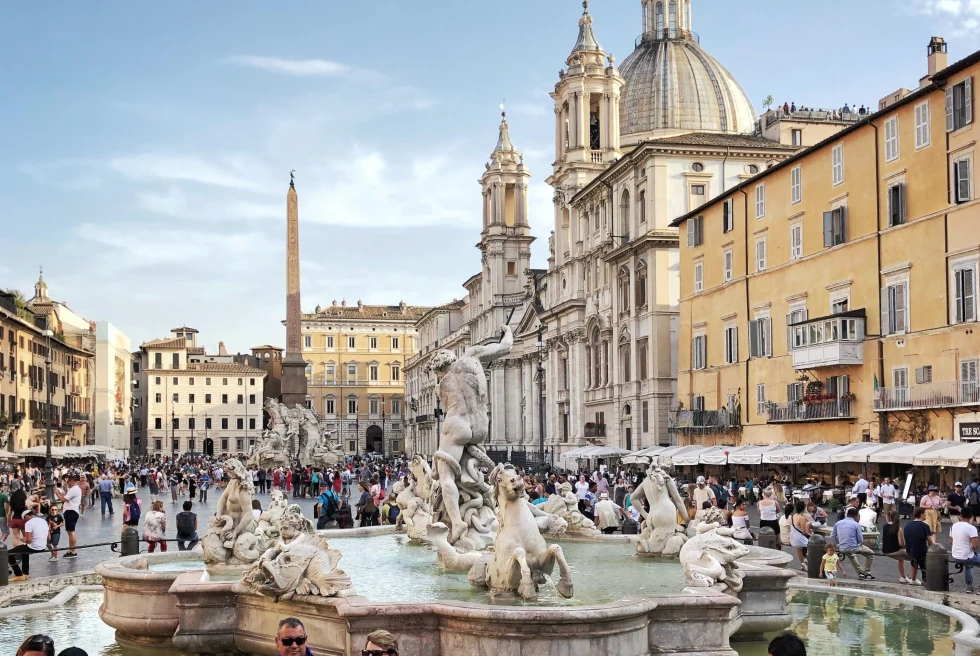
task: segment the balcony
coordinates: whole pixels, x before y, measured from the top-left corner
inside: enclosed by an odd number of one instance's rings
[[[73,424],[87,424],[90,417],[88,413],[74,412],[65,412],[66,415],[69,422]]]
[[[901,387],[882,387],[875,392],[874,411],[879,412],[943,408],[969,406],[980,406],[980,384],[976,381],[949,381]]]
[[[704,410],[678,410],[671,412],[668,421],[668,432],[691,431],[710,432],[741,428],[740,413],[740,408],[736,407],[732,409]]]
[[[586,424],[584,430],[584,436],[587,438],[602,437],[606,437],[606,428],[605,424],[595,424],[591,423]]]
[[[792,324],[788,327],[792,342],[793,365],[795,370],[802,370],[822,367],[863,364],[863,340],[865,336],[865,309],[860,309]]]
[[[811,402],[795,401],[784,403],[769,402],[767,406],[767,423],[780,423],[813,422],[832,420],[853,419],[854,417],[850,409],[851,401],[842,399]]]

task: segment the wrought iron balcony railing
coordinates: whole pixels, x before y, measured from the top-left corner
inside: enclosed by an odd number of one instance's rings
[[[770,402],[767,406],[767,423],[784,423],[818,421],[842,419],[849,419],[854,417],[851,411],[851,401],[840,399],[834,400],[813,402],[793,401],[785,403],[778,403]]]
[[[875,392],[874,411],[912,410],[964,406],[980,406],[980,382],[959,380],[915,385],[904,387],[881,387]]]

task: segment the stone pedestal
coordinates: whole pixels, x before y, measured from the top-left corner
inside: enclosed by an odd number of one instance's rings
[[[288,354],[282,363],[281,402],[290,408],[298,406],[306,407],[308,389],[306,375],[306,365],[300,354]]]

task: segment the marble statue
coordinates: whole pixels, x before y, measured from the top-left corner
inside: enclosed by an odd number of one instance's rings
[[[265,409],[270,418],[270,427],[263,434],[247,461],[248,466],[255,465],[265,468],[287,466],[297,461],[301,464],[322,468],[335,468],[344,462],[345,454],[341,446],[332,442],[332,434],[321,430],[319,419],[313,410],[299,405],[292,409],[273,399],[267,399]]]
[[[493,551],[489,558],[476,562],[468,577],[471,583],[488,587],[492,593],[515,592],[525,600],[536,600],[539,586],[558,564],[560,577],[556,584],[557,594],[567,598],[573,596],[573,585],[569,568],[560,546],[547,544],[542,536],[536,519],[527,500],[523,480],[512,465],[501,464],[494,467],[489,476],[497,508],[498,528]]]
[[[326,539],[316,534],[310,521],[303,516],[297,505],[289,507],[281,516],[281,536],[275,545],[260,556],[242,575],[241,585],[248,592],[273,597],[277,600],[287,600],[296,595],[335,596],[351,591],[352,585],[349,576],[338,567],[341,556],[340,552],[330,548]]]
[[[469,572],[477,563],[490,558],[490,553],[486,551],[474,551],[460,552],[449,543],[449,537],[450,531],[448,526],[440,521],[427,526],[425,532],[421,535],[420,540],[430,545],[437,555],[437,565],[448,571],[459,572]]]
[[[430,467],[425,459],[418,455],[414,455],[409,465],[408,484],[399,483],[394,486],[393,491],[396,495],[395,499],[400,511],[396,523],[396,528],[404,525],[407,536],[414,541],[419,541],[425,535],[427,526],[432,522],[432,508],[429,502],[432,484]]]
[[[703,523],[716,523],[722,526],[727,525],[727,519],[723,510],[715,506],[706,509],[702,508],[697,511],[694,518],[688,524],[686,534],[689,538],[694,537],[697,533],[698,526]]]
[[[513,335],[509,326],[502,326],[502,339],[498,344],[470,346],[459,359],[453,352],[440,351],[433,356],[430,367],[437,377],[437,394],[445,413],[439,437],[439,447],[433,458],[433,487],[431,498],[434,519],[445,522],[450,528],[449,544],[465,549],[483,550],[492,542],[497,519],[494,511],[490,488],[480,467],[492,468],[494,464],[486,454],[483,446],[489,430],[487,386],[484,365],[509,353],[513,343]]]
[[[673,479],[659,467],[654,467],[643,481],[634,491],[631,498],[632,505],[637,508],[642,518],[641,533],[636,545],[638,554],[654,556],[677,556],[686,540],[685,527],[687,513]],[[643,499],[650,505],[649,513],[644,506]]]
[[[255,491],[250,473],[239,460],[232,458],[224,462],[224,472],[228,478],[228,482],[218,501],[216,511],[208,529],[202,538],[201,542],[205,562],[210,564],[219,563],[228,563],[234,559],[234,548],[237,540],[244,533],[251,530],[255,524],[251,509],[251,503]]]
[[[733,538],[731,529],[721,528],[715,523],[703,523],[697,526],[697,534],[685,543],[680,551],[679,558],[689,585],[693,587],[710,587],[723,592],[738,593],[742,588],[742,578],[735,561],[739,558],[751,553],[748,547]]]
[[[312,447],[309,452],[309,464],[322,469],[335,469],[344,464],[346,455],[342,447],[338,444],[332,443],[332,439],[334,432],[323,431],[319,436],[316,442],[312,443]]]
[[[581,513],[578,507],[578,499],[572,490],[572,485],[566,482],[559,485],[559,494],[553,494],[543,503],[534,507],[541,511],[563,519],[567,524],[565,532],[569,535],[577,537],[598,538],[602,535],[601,531],[595,526],[594,522]]]
[[[251,530],[245,532],[236,540],[233,551],[234,557],[241,562],[254,562],[279,539],[281,532],[281,519],[288,506],[284,492],[276,487],[270,494],[270,499],[266,508],[261,514]]]

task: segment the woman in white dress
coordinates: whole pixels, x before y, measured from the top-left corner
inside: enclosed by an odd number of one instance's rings
[[[792,519],[790,540],[792,547],[796,548],[802,571],[806,571],[806,553],[811,530],[810,523],[805,513],[806,508],[805,503],[801,501],[797,501],[794,507],[794,513]]]

